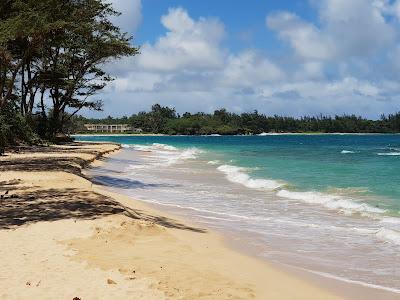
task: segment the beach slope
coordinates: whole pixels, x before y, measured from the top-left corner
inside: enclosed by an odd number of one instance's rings
[[[94,184],[84,176],[82,169],[92,163],[98,163],[101,158],[119,149],[120,145],[97,143],[74,143],[62,146],[21,148],[18,152],[8,153],[0,159],[0,299],[210,299],[337,299],[338,297],[308,282],[256,260],[238,253],[226,247],[219,235],[156,211],[128,197],[110,192]]]

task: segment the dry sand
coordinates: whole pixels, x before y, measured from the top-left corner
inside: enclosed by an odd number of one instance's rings
[[[4,157],[0,157],[0,195],[4,195],[0,201],[0,299],[87,299],[293,299],[338,299],[338,297],[306,281],[227,248],[217,234],[165,215],[127,197],[107,191],[93,184],[82,175],[82,168],[102,155],[119,149],[119,145],[87,143],[76,145],[23,149],[18,153],[9,153]]]

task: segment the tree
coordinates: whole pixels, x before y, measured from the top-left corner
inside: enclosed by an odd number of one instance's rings
[[[112,59],[117,59],[123,56],[134,55],[138,54],[138,49],[130,45],[130,38],[125,34],[120,32],[120,29],[112,24],[109,18],[117,13],[112,9],[111,5],[99,0],[83,0],[79,1],[69,1],[61,11],[57,9],[54,13],[62,14],[57,19],[64,19],[65,23],[60,30],[51,33],[49,37],[49,43],[44,49],[43,54],[45,63],[39,76],[49,90],[53,105],[53,109],[50,117],[54,133],[62,130],[62,124],[76,114],[80,109],[85,108],[100,110],[102,106],[101,100],[93,100],[92,96],[101,91],[112,78],[103,69],[105,64]],[[66,112],[70,109],[72,110],[67,116]]]
[[[172,109],[168,107],[163,107],[158,104],[156,104],[152,106],[151,111],[148,115],[148,120],[150,124],[149,123],[152,132],[157,133],[163,133],[165,128],[164,128],[168,119],[174,119],[177,117],[175,109]]]
[[[0,5],[0,109],[11,101],[19,102],[20,112],[30,120],[37,103],[40,110],[41,123],[48,123],[45,130],[50,137],[63,130],[63,124],[73,117],[80,109],[85,108],[97,110],[101,109],[102,101],[98,99],[92,99],[94,95],[104,88],[113,78],[104,70],[104,66],[112,60],[127,56],[138,54],[139,49],[131,45],[131,38],[111,22],[110,18],[118,14],[106,0],[67,0],[63,1],[55,0],[3,0]]]
[[[14,1],[10,0],[4,0],[0,5],[0,96],[0,109],[4,107],[11,100],[16,99],[17,93],[15,85],[17,81],[19,73],[25,74],[25,65],[29,64],[42,37],[41,33],[44,31],[42,19],[30,10],[24,9],[24,2],[19,0]],[[23,87],[25,83],[23,76],[20,81]]]

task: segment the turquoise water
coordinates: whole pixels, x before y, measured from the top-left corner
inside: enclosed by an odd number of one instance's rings
[[[126,136],[77,137],[78,140],[103,141],[110,141],[125,144],[134,144],[149,145],[155,143],[166,144],[181,148],[196,147],[205,151],[205,155],[209,156],[210,160],[215,159],[227,164],[247,168],[247,172],[254,178],[264,178],[284,181],[288,189],[292,191],[315,191],[356,196],[367,201],[373,206],[385,209],[387,214],[398,215],[400,210],[400,135],[274,135],[272,136],[220,136],[216,137],[188,136],[124,137]]]
[[[89,170],[93,180],[108,187],[182,216],[208,228],[220,231],[232,241],[249,249],[251,253],[261,258],[304,269],[328,277],[394,292],[400,295],[400,135],[271,135],[267,136],[182,136],[80,136],[78,140],[115,142],[123,144],[123,150],[109,158],[100,167]]]

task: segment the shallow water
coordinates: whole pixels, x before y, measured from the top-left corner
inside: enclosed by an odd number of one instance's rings
[[[82,140],[97,140],[118,142],[124,144],[124,150],[100,168],[92,170],[96,180],[143,200],[159,204],[209,227],[232,233],[240,240],[257,250],[257,255],[347,280],[358,281],[390,290],[400,292],[400,136],[396,135],[280,135],[256,137],[81,137]]]

